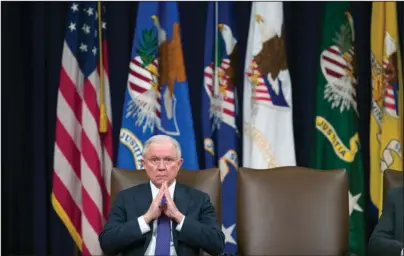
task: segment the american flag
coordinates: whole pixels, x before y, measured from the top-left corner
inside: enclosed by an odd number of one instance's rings
[[[105,13],[105,6],[102,7],[101,16],[98,11],[97,2],[88,3],[84,2],[70,4],[63,51],[57,107],[56,132],[54,155],[54,168],[52,198],[52,205],[63,222],[83,255],[102,255],[98,240],[98,235],[101,231],[108,215],[110,187],[110,174],[112,166],[112,124],[109,84]],[[104,99],[107,117],[107,132],[100,132],[100,89],[104,87]],[[102,66],[100,62],[99,21],[100,15],[102,22]],[[103,87],[100,81],[100,73],[103,74]]]

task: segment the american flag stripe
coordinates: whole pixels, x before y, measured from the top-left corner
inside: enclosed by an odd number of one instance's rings
[[[64,164],[69,164],[69,166],[66,166],[59,173],[59,169],[56,169],[56,173],[61,176],[71,177],[73,174],[80,180],[81,176],[79,159],[80,161],[80,152],[77,152],[77,150],[69,137],[70,135],[58,121],[57,126],[57,132],[60,137],[64,136],[64,141],[58,141],[55,147],[55,165],[59,166],[63,163]],[[68,172],[70,170],[74,171],[72,173]],[[67,169],[69,167],[72,169]]]
[[[98,244],[93,241],[98,241],[98,234],[95,232],[93,232],[93,226],[90,225],[87,218],[83,217],[82,222],[82,226],[83,226],[82,230],[83,236],[83,254],[88,255],[94,256],[97,255],[102,255],[101,251]],[[94,218],[95,217],[91,216],[93,220]]]
[[[98,240],[98,234],[102,231],[103,223],[107,220],[109,206],[110,174],[112,167],[112,114],[110,100],[107,47],[105,39],[103,43],[103,66],[105,98],[108,120],[108,132],[101,135],[99,131],[100,107],[99,93],[100,81],[100,73],[99,58],[96,54],[97,39],[93,33],[84,33],[82,29],[86,23],[89,30],[93,32],[97,24],[85,9],[91,6],[95,7],[95,3],[91,4],[82,3],[72,3],[68,24],[75,23],[77,29],[68,28],[63,50],[62,63],[60,75],[60,84],[58,96],[54,163],[53,193],[52,202],[56,211],[66,226],[83,255],[102,255]],[[86,65],[78,62],[77,55],[85,55]],[[76,42],[86,42],[89,48],[85,50]],[[84,12],[82,19],[76,17]],[[95,66],[87,66],[94,62]],[[89,46],[94,43],[94,48]]]
[[[65,68],[60,71],[65,72],[67,77],[74,87],[79,86],[75,84],[73,84],[73,81],[82,81],[84,80],[84,76],[82,72],[80,70],[79,65],[73,53],[67,43],[68,42],[64,42],[63,48],[62,63],[62,67],[67,67]],[[69,92],[78,94],[81,99],[82,97],[81,91],[82,93],[82,91],[80,86],[78,90],[69,90]],[[66,85],[64,83],[68,81],[61,81],[60,86],[61,89],[62,88]]]
[[[83,124],[82,145],[82,160],[81,164],[82,180],[83,214],[83,223],[87,223],[90,225],[83,227],[82,235],[84,243],[89,251],[90,255],[94,255],[101,252],[99,245],[94,244],[99,242],[97,236],[102,230],[102,225],[105,218],[103,217],[104,209],[103,204],[104,194],[107,192],[105,187],[101,164],[101,152],[102,148],[100,138],[98,132],[93,131],[98,131],[99,117],[99,109],[98,96],[94,85],[97,84],[96,74],[92,73],[84,84]]]
[[[81,224],[80,220],[81,216],[81,198],[75,198],[71,195],[77,195],[71,191],[81,191],[81,183],[79,182],[73,185],[73,181],[78,181],[73,178],[69,180],[71,184],[66,184],[65,181],[70,179],[58,175],[56,175],[53,181],[55,186],[58,186],[58,189],[54,191],[56,198],[63,198],[63,200],[58,200],[63,209],[69,209],[66,211],[71,219],[72,222],[77,230],[81,230]]]
[[[72,127],[76,127],[79,131],[81,128],[81,108],[82,100],[80,96],[77,92],[73,91],[74,85],[72,81],[68,78],[66,73],[63,69],[61,73],[61,78],[62,84],[60,87],[59,95],[58,96],[62,101],[58,109],[59,113],[58,117],[64,125],[70,124]],[[80,144],[75,140],[76,145]],[[71,120],[69,124],[68,119]]]

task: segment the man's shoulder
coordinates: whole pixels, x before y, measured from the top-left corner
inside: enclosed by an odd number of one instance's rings
[[[396,188],[392,188],[390,191],[390,195],[393,197],[400,197],[400,196],[402,197],[404,193],[404,187],[394,187]]]
[[[136,194],[140,192],[141,191],[145,190],[149,185],[148,181],[147,183],[144,183],[132,186],[121,190],[119,193],[122,196],[126,196]]]
[[[190,186],[183,183],[177,183],[177,186],[179,186],[191,197],[195,199],[200,199],[209,198],[209,195],[205,192]]]
[[[393,188],[389,191],[389,195],[393,202],[398,202],[402,203],[403,199],[404,191],[404,187],[395,187],[397,188]]]

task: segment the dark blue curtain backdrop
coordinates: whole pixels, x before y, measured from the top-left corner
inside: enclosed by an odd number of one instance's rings
[[[57,92],[59,83],[59,74],[68,6],[67,2],[54,3],[50,2],[8,2],[2,4],[2,115],[2,240],[3,255],[72,255],[74,249],[72,240],[52,209],[50,202]],[[319,46],[324,2],[285,2],[285,17],[288,60],[292,79],[294,114],[294,131],[297,162],[299,166],[307,166],[309,159],[309,149],[314,122],[314,91],[316,84]],[[115,155],[121,120],[123,99],[127,80],[129,63],[138,2],[107,2],[107,9],[110,67]],[[199,156],[202,161],[202,144],[200,122],[200,91],[203,75],[204,40],[207,2],[193,2],[179,2],[185,64],[190,90],[190,94]],[[361,120],[360,134],[362,142],[366,174],[364,178],[368,181],[369,159],[369,129],[371,84],[370,79],[370,30],[371,2],[353,2],[353,8],[357,37],[356,46],[359,65],[358,74],[359,78],[358,97]],[[247,41],[251,2],[236,2],[235,7],[241,60],[244,58]],[[244,61],[239,61],[237,91],[242,92]],[[401,42],[403,42],[404,4],[399,2],[399,11]],[[368,234],[374,225],[367,210]],[[242,93],[239,98],[242,107]]]

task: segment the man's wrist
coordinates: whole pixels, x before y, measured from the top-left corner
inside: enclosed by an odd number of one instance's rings
[[[151,230],[149,224],[146,223],[144,217],[145,216],[140,216],[138,219],[138,223],[142,234],[144,234],[150,231]]]
[[[152,220],[152,218],[148,212],[146,212],[143,216],[146,223],[149,224]]]
[[[178,212],[174,217],[174,219],[178,224],[182,222],[182,221],[185,216],[180,212]]]

